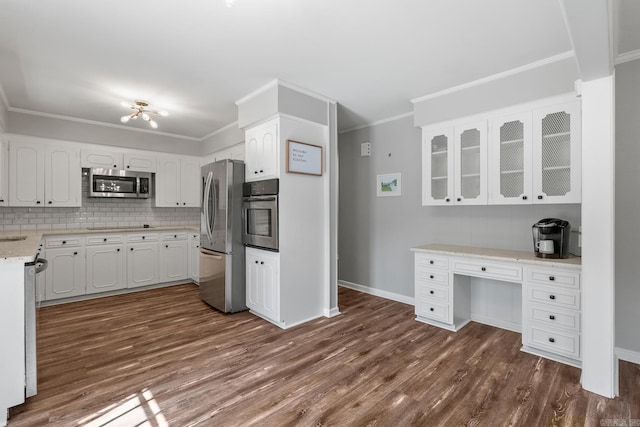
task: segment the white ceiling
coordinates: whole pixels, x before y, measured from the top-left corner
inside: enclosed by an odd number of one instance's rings
[[[55,0],[1,0],[0,5],[0,80],[10,111],[30,111],[119,125],[119,117],[126,113],[120,102],[141,98],[170,113],[169,117],[158,119],[159,131],[199,139],[237,120],[237,109],[234,102],[276,78],[336,100],[339,104],[339,128],[343,130],[412,111],[409,100],[572,50],[558,0],[237,0],[232,8],[225,7],[225,0],[119,0],[101,1]],[[620,38],[638,32],[637,20],[631,25],[621,25]],[[636,0],[622,0],[627,8],[639,13]],[[138,121],[124,126],[149,128]],[[634,46],[621,42],[619,46],[633,50]]]

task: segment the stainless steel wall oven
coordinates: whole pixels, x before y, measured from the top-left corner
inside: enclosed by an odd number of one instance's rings
[[[243,242],[245,245],[274,251],[278,251],[279,247],[278,228],[278,203],[279,179],[272,179],[270,180],[248,182],[243,184],[243,202],[242,209],[243,231]]]

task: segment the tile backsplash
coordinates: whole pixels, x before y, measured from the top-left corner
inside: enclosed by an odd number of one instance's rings
[[[0,207],[0,231],[44,230],[57,229],[68,229],[92,227],[127,226],[141,226],[145,224],[156,226],[186,225],[200,223],[199,208],[165,208],[155,207],[155,199],[126,199],[88,198],[88,177],[83,174],[82,181],[82,206],[73,208],[51,207]]]

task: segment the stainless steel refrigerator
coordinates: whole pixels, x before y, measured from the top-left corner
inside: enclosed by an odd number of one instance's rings
[[[241,216],[242,198],[242,185],[244,181],[244,163],[236,160],[222,160],[201,167],[202,185],[201,230],[199,269],[200,275],[200,298],[213,307],[223,312],[230,313],[246,310],[245,289],[245,249],[242,242],[242,220]]]

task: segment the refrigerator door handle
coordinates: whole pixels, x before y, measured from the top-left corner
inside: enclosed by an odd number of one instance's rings
[[[212,234],[215,227],[217,216],[217,204],[218,200],[215,182],[212,174],[212,186],[211,184],[213,191],[213,220],[211,226],[211,230]]]
[[[222,255],[201,248],[200,251],[202,255],[218,260],[222,260]]]
[[[213,173],[210,171],[207,176],[206,184],[205,189],[205,199],[204,203],[205,215],[205,226],[209,240],[213,240],[212,231],[212,227],[210,219],[209,204],[209,200],[211,191],[211,187],[213,178]]]

